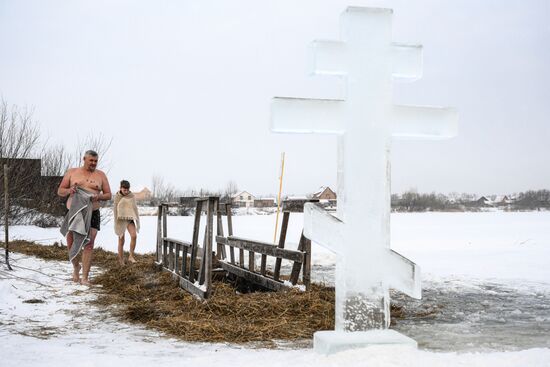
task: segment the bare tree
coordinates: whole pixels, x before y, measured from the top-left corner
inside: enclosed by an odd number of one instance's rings
[[[40,135],[38,127],[32,116],[32,111],[25,108],[22,109],[16,106],[8,106],[6,101],[0,100],[0,164],[8,166],[9,189],[10,209],[7,214],[2,206],[0,210],[2,216],[8,216],[10,223],[16,223],[25,217],[30,216],[36,211],[27,204],[33,203],[41,193],[36,190],[36,174],[40,175],[40,162],[35,159],[39,154]],[[3,180],[4,173],[2,169],[0,176]],[[2,189],[2,199],[4,194]]]
[[[72,154],[70,156],[70,166],[76,167],[81,165],[84,154],[87,150],[93,150],[98,153],[100,159],[102,170],[108,172],[110,169],[111,163],[107,153],[109,151],[112,144],[112,138],[109,138],[102,133],[96,134],[91,133],[82,138],[78,138]]]
[[[38,127],[32,118],[32,112],[25,108],[21,109],[16,106],[9,107],[6,101],[2,100],[0,102],[0,158],[5,159],[17,159],[28,158],[34,155],[39,145],[39,140],[40,136]]]
[[[229,180],[225,188],[224,193],[225,197],[230,198],[232,198],[238,191],[238,187],[236,182],[232,180]]]
[[[177,189],[171,184],[164,182],[164,178],[158,175],[154,175],[152,178],[152,201],[157,204],[161,202],[172,202],[177,201],[180,196],[183,196],[181,191]]]
[[[44,147],[43,151],[41,155],[42,163],[42,175],[47,176],[63,176],[67,170],[71,165],[72,160],[71,156],[67,151],[65,147],[61,145],[57,145],[52,147]]]

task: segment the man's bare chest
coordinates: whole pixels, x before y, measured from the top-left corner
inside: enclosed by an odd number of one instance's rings
[[[82,173],[80,172],[71,175],[71,186],[75,184],[87,190],[95,192],[100,192],[102,188],[102,179],[100,174],[96,172],[86,172]]]

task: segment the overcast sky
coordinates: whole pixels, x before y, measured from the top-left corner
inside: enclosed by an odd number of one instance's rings
[[[76,138],[99,132],[114,140],[108,155],[110,183],[116,188],[121,179],[129,179],[134,186],[151,186],[151,178],[156,174],[179,188],[223,188],[230,179],[255,195],[277,192],[280,152],[287,152],[284,193],[297,195],[315,191],[320,185],[336,185],[336,136],[272,134],[269,130],[270,101],[273,96],[340,98],[342,86],[338,78],[310,77],[307,73],[307,48],[312,39],[339,39],[339,16],[349,3],[335,0],[163,1],[48,1],[0,0],[0,96],[10,104],[34,107],[34,116],[51,143],[61,143],[72,149]],[[394,85],[394,102],[401,104],[452,106],[460,111],[459,136],[449,141],[394,141],[392,153],[392,192],[401,192],[414,187],[422,192],[510,193],[529,189],[550,188],[550,1],[546,0],[354,1],[353,5],[394,8],[393,41],[419,43],[424,46],[424,78],[413,83]]]

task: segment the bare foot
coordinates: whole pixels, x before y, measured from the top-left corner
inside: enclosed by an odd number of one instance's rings
[[[91,286],[91,284],[89,280],[87,279],[82,279],[80,282],[80,284],[87,286]]]
[[[79,263],[76,267],[74,265],[73,268],[73,275],[72,280],[77,283],[80,282],[80,274],[81,267]]]
[[[135,263],[137,262],[134,257],[130,256],[129,255],[128,261],[131,263]]]
[[[125,264],[125,262],[123,258],[118,258],[118,262],[120,266],[124,266]]]

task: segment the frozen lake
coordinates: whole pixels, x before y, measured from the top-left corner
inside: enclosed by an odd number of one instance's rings
[[[550,347],[550,248],[550,212],[485,212],[480,213],[394,213],[391,217],[392,248],[420,265],[423,279],[423,300],[417,301],[400,294],[392,294],[392,301],[402,307],[407,317],[392,327],[417,340],[420,348],[441,351],[521,350],[538,347]],[[233,216],[234,235],[268,242],[273,240],[275,215]],[[332,286],[335,256],[314,243],[312,250],[314,280]],[[39,240],[44,243],[62,240],[57,229],[42,229],[35,227],[13,227],[11,237]],[[138,239],[137,252],[154,252],[156,236],[156,217],[141,217],[142,229]],[[168,217],[168,236],[179,239],[190,240],[192,235],[193,217]],[[299,239],[303,223],[303,215],[292,213],[290,219],[287,240],[287,248],[295,248]],[[116,238],[111,221],[104,223],[96,244],[110,251],[116,251]],[[288,263],[284,270],[289,271]]]

